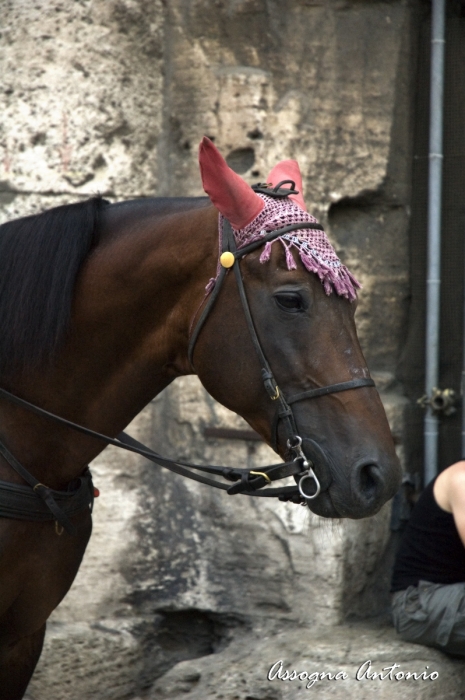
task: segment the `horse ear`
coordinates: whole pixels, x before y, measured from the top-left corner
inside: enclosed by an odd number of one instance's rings
[[[303,197],[302,177],[298,163],[294,160],[285,160],[277,164],[271,171],[268,176],[267,181],[275,186],[280,182],[284,180],[291,180],[295,182],[295,188],[300,193],[297,195],[290,195],[290,198],[302,209],[306,212],[306,206]]]
[[[227,164],[215,146],[208,138],[204,137],[199,148],[199,161],[202,181],[204,189],[210,198],[212,202],[235,229],[245,228],[264,208],[264,202],[239,175],[234,172]]]

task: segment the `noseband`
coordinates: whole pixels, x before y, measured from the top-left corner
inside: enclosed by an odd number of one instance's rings
[[[47,411],[11,393],[0,387],[0,397],[31,412],[111,445],[139,454],[156,464],[188,478],[226,491],[231,495],[239,493],[250,496],[277,497],[281,500],[305,504],[320,494],[321,486],[313,469],[313,464],[305,455],[291,406],[300,401],[362,387],[374,387],[374,381],[370,378],[355,379],[310,390],[292,396],[286,400],[276,381],[262,349],[251,314],[240,270],[240,260],[249,253],[291,231],[304,228],[323,230],[322,226],[314,222],[302,222],[269,232],[256,241],[237,249],[231,225],[224,219],[220,258],[221,268],[214,287],[190,338],[188,354],[191,365],[196,341],[218,297],[227,274],[233,267],[249,332],[261,365],[261,374],[265,389],[270,399],[277,404],[272,430],[273,448],[277,449],[278,422],[283,421],[288,447],[296,455],[292,461],[261,467],[259,471],[210,465],[201,465],[165,458],[123,432],[114,439]],[[0,453],[12,467],[26,482],[29,486],[18,486],[0,480],[0,517],[28,520],[54,520],[69,533],[73,534],[75,530],[68,516],[84,508],[92,508],[93,492],[90,473],[86,470],[77,485],[63,492],[53,490],[41,483],[20,464],[0,441]],[[285,197],[295,193],[294,183],[286,180],[280,183],[273,189],[260,185],[253,187],[257,191],[275,197]],[[294,486],[260,489],[288,476],[298,479],[298,488]],[[196,472],[217,475],[234,484],[230,486]],[[304,487],[307,481],[313,482],[313,493],[307,493]],[[280,188],[286,182],[291,182],[291,188]]]

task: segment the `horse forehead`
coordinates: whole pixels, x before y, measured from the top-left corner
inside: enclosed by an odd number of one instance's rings
[[[270,258],[265,262],[260,258],[264,248],[262,248],[244,258],[245,265],[244,267],[255,280],[265,283],[294,284],[301,286],[309,286],[313,288],[314,285],[322,286],[317,276],[307,270],[297,254],[294,259],[297,266],[293,269],[289,269],[286,257],[285,250],[282,246],[272,246],[270,253]]]
[[[278,231],[290,225],[297,227],[265,243],[260,261],[264,263],[270,260],[272,251],[280,242],[285,251],[286,264],[290,271],[297,267],[298,258],[309,272],[314,273],[319,277],[326,294],[330,295],[334,292],[339,296],[345,297],[351,301],[355,300],[357,290],[361,285],[340,260],[332,244],[313,216],[288,199],[277,199],[258,193],[265,203],[263,210],[243,229],[233,231],[238,249],[273,231]],[[299,229],[298,224],[306,224],[303,228]],[[317,226],[314,230],[311,226],[312,222]],[[222,224],[220,216],[220,229]]]

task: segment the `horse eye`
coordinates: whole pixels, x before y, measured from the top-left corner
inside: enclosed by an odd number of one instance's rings
[[[280,293],[275,295],[275,299],[278,306],[282,309],[288,312],[299,312],[304,310],[304,303],[302,297],[297,293],[289,293]]]

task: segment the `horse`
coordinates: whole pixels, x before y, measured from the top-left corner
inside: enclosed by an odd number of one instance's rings
[[[113,440],[146,404],[179,376],[195,373],[213,398],[242,416],[291,466],[274,472],[299,480],[298,500],[320,516],[360,518],[374,514],[398,490],[400,469],[386,415],[360,349],[354,322],[356,281],[338,259],[317,220],[305,211],[300,172],[295,161],[283,161],[272,170],[266,183],[253,188],[229,168],[213,143],[204,137],[198,156],[206,198],[150,198],[111,204],[99,196],[4,224],[0,229],[0,497],[0,692],[2,700],[22,699],[41,652],[48,617],[65,596],[75,578],[91,534],[93,488],[87,466],[107,444],[98,436]],[[252,476],[244,470],[231,474],[236,492],[267,491],[273,469]],[[66,493],[70,493],[75,507],[63,513]],[[8,510],[8,497],[16,497],[17,511]],[[32,517],[41,505],[42,519]]]

